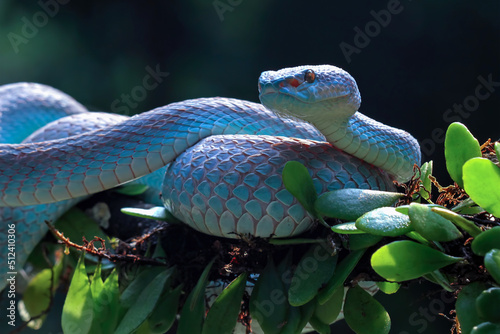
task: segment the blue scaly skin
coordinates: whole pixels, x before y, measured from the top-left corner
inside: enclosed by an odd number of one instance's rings
[[[239,135],[237,136],[211,136],[185,151],[183,155],[175,160],[167,171],[163,184],[163,196],[165,205],[177,218],[203,233],[233,238],[247,234],[263,237],[288,237],[298,235],[311,227],[314,221],[312,217],[284,187],[281,176],[286,161],[299,161],[307,167],[311,174],[317,193],[343,188],[355,188],[389,190],[394,190],[391,178],[385,173],[369,164],[345,153],[324,142],[284,137]]]
[[[52,203],[88,195],[134,180],[169,165],[163,186],[163,199],[176,217],[202,232],[227,237],[236,237],[239,232],[264,237],[289,237],[301,233],[312,225],[312,219],[284,188],[281,179],[281,172],[285,161],[296,160],[304,163],[310,170],[318,192],[334,189],[351,187],[392,190],[392,179],[407,181],[411,175],[413,164],[420,162],[420,152],[417,142],[406,132],[386,126],[358,113],[360,98],[355,81],[347,72],[332,66],[305,66],[263,73],[259,81],[260,99],[265,106],[251,102],[224,98],[204,98],[174,103],[99,129],[68,138],[21,145],[0,145],[0,206],[11,207]],[[18,235],[18,243],[26,244],[25,249],[17,253],[19,265],[44,233],[42,218],[31,215],[32,220],[17,220],[18,229],[32,232]],[[24,92],[19,98],[20,109],[30,109],[25,101],[34,101],[40,105],[41,98],[29,99]],[[6,258],[7,239],[0,239],[2,257]],[[72,103],[54,103],[57,113]],[[61,92],[45,87],[49,99]],[[11,105],[17,107],[15,93],[14,89],[10,95]],[[43,109],[51,110],[50,103],[41,102]],[[5,212],[22,209],[5,208]],[[85,113],[77,107],[75,113]]]

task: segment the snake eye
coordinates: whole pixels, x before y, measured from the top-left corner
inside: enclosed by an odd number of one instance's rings
[[[305,71],[304,77],[304,81],[309,83],[313,83],[315,80],[315,72],[313,70],[309,69]]]

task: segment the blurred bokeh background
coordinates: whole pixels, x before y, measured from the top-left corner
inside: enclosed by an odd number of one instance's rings
[[[496,0],[469,1],[463,0],[434,1],[430,0],[338,1],[195,0],[143,1],[0,0],[0,84],[22,81],[32,81],[51,85],[71,95],[90,109],[134,114],[176,101],[205,96],[225,96],[257,101],[257,79],[261,71],[305,64],[332,64],[344,68],[356,78],[363,100],[360,111],[380,121],[410,131],[422,144],[424,160],[435,160],[435,174],[444,185],[450,183],[443,161],[444,132],[451,121],[463,121],[481,142],[500,138],[500,2]],[[432,319],[420,314],[411,319],[412,312],[420,312],[413,303],[421,297],[421,304],[428,308],[431,302],[443,298],[416,294],[398,302],[390,311],[394,316],[393,333],[443,333],[451,324],[438,316]],[[150,76],[146,90],[143,82],[146,75]]]

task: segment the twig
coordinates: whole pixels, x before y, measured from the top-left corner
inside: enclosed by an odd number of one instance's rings
[[[89,241],[83,238],[84,245],[79,245],[73,242],[66,237],[47,221],[45,221],[50,230],[64,243],[67,248],[74,248],[79,250],[84,251],[99,258],[104,258],[110,261],[115,263],[122,262],[126,262],[147,264],[154,265],[160,265],[164,266],[166,263],[149,258],[145,258],[137,255],[129,254],[111,254],[106,250],[105,245],[105,241],[101,238],[95,236],[93,240]],[[100,242],[102,247],[97,249],[94,245],[96,242]]]

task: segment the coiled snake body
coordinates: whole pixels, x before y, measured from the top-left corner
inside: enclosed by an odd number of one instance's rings
[[[26,138],[21,132],[27,125],[29,133],[44,124],[70,114],[76,114],[50,124],[20,144],[0,144],[0,203],[3,220],[0,241],[2,261],[6,258],[8,224],[16,224],[17,245],[24,248],[16,252],[17,264],[22,263],[45,232],[44,219],[55,219],[79,197],[99,192],[147,175],[154,179],[167,170],[161,191],[163,200],[177,218],[204,233],[233,238],[244,232],[263,237],[287,237],[299,234],[312,226],[312,218],[283,186],[280,173],[287,160],[296,160],[305,164],[311,172],[318,192],[347,187],[379,189],[392,189],[392,180],[407,181],[412,174],[413,165],[420,162],[420,150],[417,141],[404,131],[392,128],[372,120],[358,112],[360,97],[355,81],[348,73],[334,66],[322,65],[297,67],[263,73],[259,80],[260,99],[263,105],[240,100],[224,98],[202,98],[175,103],[129,118],[86,112],[85,108],[68,96],[49,87],[35,84],[16,84],[0,87],[0,141],[14,143]],[[36,115],[37,124],[11,125],[10,118],[19,120],[28,119],[24,112]],[[52,204],[61,201],[65,201],[63,206]]]

